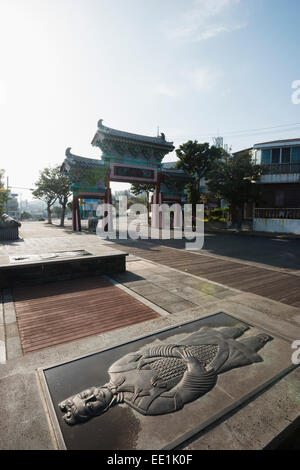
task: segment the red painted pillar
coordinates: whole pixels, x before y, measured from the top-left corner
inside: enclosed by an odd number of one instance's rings
[[[76,198],[73,194],[72,214],[72,230],[75,231],[76,231]]]
[[[78,231],[81,231],[81,223],[80,210],[79,197],[78,199],[77,208],[78,220],[77,218],[78,222]]]
[[[72,227],[73,231],[81,231],[80,209],[79,204],[79,200],[78,196],[73,196],[72,218]]]
[[[109,174],[108,174],[106,182],[106,187],[107,187],[105,195],[105,203],[111,205],[112,205],[112,195],[110,187],[110,179]],[[112,211],[110,210],[104,212],[104,217],[107,217],[108,222],[109,223],[105,225],[104,230],[106,232],[107,232],[109,227],[112,227]]]

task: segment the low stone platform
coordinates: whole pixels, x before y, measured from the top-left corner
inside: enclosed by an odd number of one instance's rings
[[[290,343],[274,335],[258,349],[259,360],[245,362],[245,357],[250,353],[242,348],[249,343],[249,339],[266,333],[227,314],[221,312],[197,320],[162,330],[150,335],[62,364],[39,370],[39,376],[58,447],[62,449],[117,450],[173,449],[183,446],[204,430],[228,415],[242,405],[250,402],[270,386],[295,368],[290,361]],[[143,358],[149,356],[149,350],[160,357],[156,360],[164,361],[161,352],[162,345],[177,345],[190,344],[192,348],[198,347],[204,334],[221,335],[223,339],[219,345],[218,358],[226,356],[222,344],[234,345],[235,353],[230,353],[227,359],[234,366],[217,373],[217,383],[201,396],[187,403],[176,411],[148,415],[140,410],[144,405],[143,396],[149,396],[149,391],[143,389],[143,382],[151,369],[140,361],[134,366],[134,358],[140,351],[144,352]],[[135,394],[130,406],[130,396],[125,392],[125,402],[114,406],[105,413],[86,422],[71,426],[64,421],[59,403],[76,394],[92,387],[98,387],[108,383],[112,379],[118,381],[120,374],[108,374],[109,367],[118,360],[114,370],[123,372],[129,383],[135,373],[145,378],[139,380],[139,386],[131,390]],[[158,384],[154,384],[150,389],[151,402],[157,394],[157,387],[164,391],[164,383]],[[234,337],[232,328],[242,328],[242,334]],[[173,371],[169,371],[164,380],[169,380]],[[159,403],[160,410],[169,405]],[[130,358],[131,368],[127,363],[128,353]],[[167,362],[166,368],[175,366]],[[192,390],[196,385],[194,375]],[[186,380],[185,391],[190,382]],[[170,386],[166,393],[173,392]],[[192,334],[194,339],[187,340]],[[210,339],[205,343],[214,342]]]
[[[73,279],[88,276],[94,276],[104,274],[112,274],[124,272],[126,268],[126,253],[112,249],[102,254],[93,254],[84,250],[72,251],[65,251],[49,253],[40,253],[36,254],[26,253],[21,253],[17,256],[9,257],[9,261],[4,264],[0,265],[0,287],[4,288],[18,286],[28,284]]]

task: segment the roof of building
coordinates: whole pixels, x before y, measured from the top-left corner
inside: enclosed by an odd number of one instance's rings
[[[175,169],[177,162],[178,161],[174,161],[170,162],[163,162],[162,164],[162,168],[165,169]]]
[[[251,148],[247,148],[237,151],[236,151],[231,154],[235,155],[240,154],[240,153],[253,150],[253,147],[249,147]]]
[[[97,138],[101,135],[104,137],[108,137],[124,139],[131,141],[136,141],[151,144],[157,145],[174,149],[173,142],[167,142],[165,136],[162,132],[159,137],[154,137],[136,134],[123,131],[107,127],[102,124],[103,120],[101,118],[98,122],[98,129],[96,134],[92,142],[93,146]]]
[[[259,148],[262,146],[272,146],[270,145],[278,146],[282,146],[295,144],[300,144],[300,138],[293,138],[291,139],[276,140],[272,141],[264,142],[255,144],[253,148]]]

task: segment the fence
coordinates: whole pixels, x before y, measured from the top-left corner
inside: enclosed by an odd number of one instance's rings
[[[264,165],[264,174],[291,174],[300,173],[300,163],[282,163],[280,164],[272,164]]]
[[[300,219],[300,208],[256,208],[255,211],[255,218],[260,218],[281,219]]]

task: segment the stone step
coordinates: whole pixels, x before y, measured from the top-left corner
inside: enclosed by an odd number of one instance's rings
[[[0,266],[0,288],[12,287],[27,284],[57,281],[89,276],[94,276],[104,274],[111,274],[126,271],[126,258],[127,254],[112,250],[111,254],[99,255],[91,255],[62,258],[24,262],[19,263],[17,262]]]

